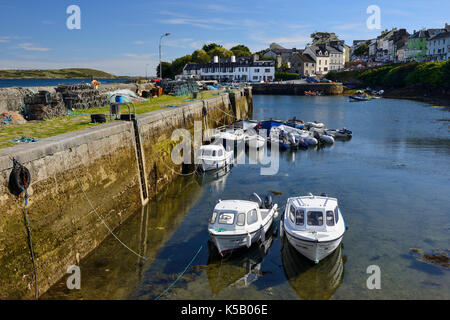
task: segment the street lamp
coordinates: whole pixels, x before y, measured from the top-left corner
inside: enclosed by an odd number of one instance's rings
[[[162,69],[161,52],[161,44],[162,38],[166,36],[170,36],[172,34],[168,33],[163,34],[160,38],[159,45],[159,53],[160,69],[160,78],[163,79],[162,74]]]
[[[146,64],[146,78],[145,76],[146,80],[148,80],[148,73],[147,72],[149,64]]]

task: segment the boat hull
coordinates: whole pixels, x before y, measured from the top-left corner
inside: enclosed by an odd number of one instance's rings
[[[235,250],[246,247],[248,248],[262,238],[262,228],[259,229],[249,234],[252,236],[249,244],[249,238],[247,233],[240,234],[236,235],[226,235],[222,236],[218,234],[209,233],[212,241],[222,256]],[[273,221],[273,216],[271,216],[264,226],[264,235],[269,230],[272,225]]]
[[[286,230],[284,230],[284,234],[291,245],[301,254],[307,258],[317,263],[325,258],[333,252],[338,247],[342,240],[343,236],[331,241],[323,242],[314,242],[302,239],[293,235]]]

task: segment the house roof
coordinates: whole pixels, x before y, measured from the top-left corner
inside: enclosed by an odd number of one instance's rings
[[[449,38],[450,36],[450,31],[446,31],[448,32],[443,32],[438,34],[434,36],[427,40],[434,40],[438,39]]]

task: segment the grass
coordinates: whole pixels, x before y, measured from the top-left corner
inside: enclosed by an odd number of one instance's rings
[[[92,127],[102,125],[91,123],[90,116],[86,115],[79,115],[77,116],[65,116],[49,119],[42,121],[30,121],[22,125],[8,125],[0,127],[0,148],[4,148],[13,146],[18,144],[10,141],[11,139],[24,137],[41,139],[54,136],[69,132],[81,130]],[[142,114],[166,108],[170,105],[179,105],[188,102],[189,97],[177,97],[164,95],[135,105],[137,114]],[[109,106],[94,108],[89,109],[75,110],[75,113],[82,114],[96,114],[98,113],[109,114]],[[205,99],[217,95],[217,91],[209,91],[200,93],[197,99]],[[121,113],[128,113],[128,108],[125,106],[121,106]]]

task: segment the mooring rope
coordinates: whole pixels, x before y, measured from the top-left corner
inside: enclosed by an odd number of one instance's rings
[[[30,225],[28,217],[28,212],[27,208],[28,202],[28,198],[29,196],[25,188],[24,191],[24,220],[27,232],[28,242],[31,257],[33,269],[35,284],[35,298],[38,299],[39,297],[39,293],[37,275],[37,271],[35,261],[35,256],[32,242]]]
[[[181,278],[191,265],[194,261],[200,252],[203,247],[203,245],[201,245],[197,252],[191,260],[184,270],[171,285],[164,290],[161,294],[154,299],[155,300],[157,300],[168,291],[171,287],[177,283],[180,278]]]
[[[122,241],[120,239],[117,235],[115,235],[111,228],[110,228],[99,214],[92,204],[89,198],[82,187],[82,186],[75,172],[71,163],[70,159],[68,159],[69,163],[72,173],[76,180],[80,189],[84,195],[84,196],[92,209],[103,224],[112,236],[123,246],[131,252],[140,258],[146,261],[149,259],[141,255],[132,249],[128,246]]]

